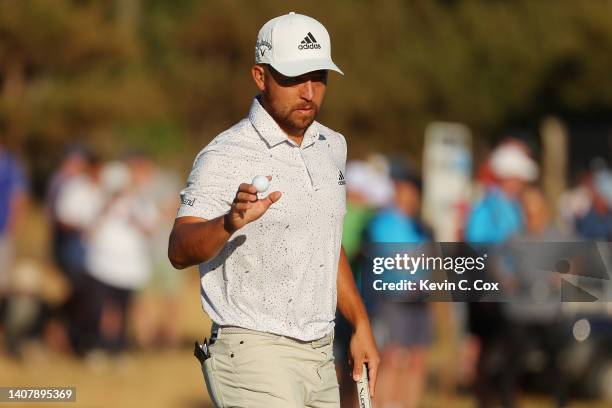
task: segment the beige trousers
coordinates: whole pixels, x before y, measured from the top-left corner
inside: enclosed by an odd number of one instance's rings
[[[319,340],[304,342],[282,336],[232,327],[220,327],[215,341],[210,347],[211,357],[204,361],[202,368],[210,397],[216,407],[223,408],[235,407],[240,408],[336,408],[340,406],[339,391],[333,356],[333,333]]]

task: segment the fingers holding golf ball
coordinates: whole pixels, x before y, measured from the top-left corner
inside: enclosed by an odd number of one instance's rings
[[[236,230],[253,221],[261,217],[273,203],[277,202],[283,194],[277,191],[271,193],[265,197],[258,198],[257,193],[268,190],[272,176],[256,176],[251,184],[246,183],[242,183],[239,187],[232,204],[230,212],[227,215],[226,220],[229,224],[230,230]]]
[[[271,176],[266,177],[266,176],[259,175],[255,177],[254,178],[251,184],[255,187],[258,193],[262,193],[266,191],[269,187],[271,178]]]

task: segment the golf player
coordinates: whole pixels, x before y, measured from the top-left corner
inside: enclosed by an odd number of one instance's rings
[[[259,92],[254,99],[247,117],[219,135],[197,155],[185,189],[181,193],[181,204],[169,241],[169,258],[177,269],[199,264],[202,306],[213,322],[211,347],[202,367],[211,400],[219,407],[340,407],[339,394],[332,349],[336,306],[354,328],[349,351],[354,381],[362,376],[362,362],[367,364],[370,381],[370,393],[374,395],[379,358],[369,321],[341,244],[346,192],[345,168],[347,147],[343,136],[315,121],[325,95],[329,69],[342,73],[332,60],[329,34],[321,23],[304,15],[291,13],[269,20],[260,30],[255,47],[255,63],[250,72]],[[270,185],[266,192],[259,192],[251,182],[258,175],[267,177]]]

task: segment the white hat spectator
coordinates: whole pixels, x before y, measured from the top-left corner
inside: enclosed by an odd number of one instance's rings
[[[101,172],[101,179],[102,185],[105,191],[111,194],[121,192],[127,188],[131,181],[131,175],[128,167],[123,162],[110,162],[104,166]]]
[[[539,175],[539,169],[536,163],[520,146],[513,144],[503,144],[494,150],[491,156],[490,162],[491,168],[496,177],[501,179],[514,178],[529,182],[535,181]]]
[[[351,161],[347,163],[346,172],[347,185],[348,191],[360,194],[368,204],[374,207],[383,207],[390,203],[393,197],[394,192],[392,182],[385,171],[377,171],[370,163],[361,161]]]

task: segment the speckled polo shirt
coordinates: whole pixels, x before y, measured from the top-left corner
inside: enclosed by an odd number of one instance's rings
[[[343,136],[316,122],[309,126],[300,147],[290,140],[255,97],[248,116],[228,130],[220,134],[197,155],[185,189],[181,193],[181,204],[177,217],[190,216],[212,219],[227,213],[240,183],[250,183],[255,175],[272,175],[271,187],[264,194],[279,190],[283,195],[262,217],[235,232],[217,256],[199,266],[203,309],[218,325],[229,325],[282,335],[306,341],[318,339],[333,331],[336,306],[336,282],[345,209],[345,185],[346,143]]]

